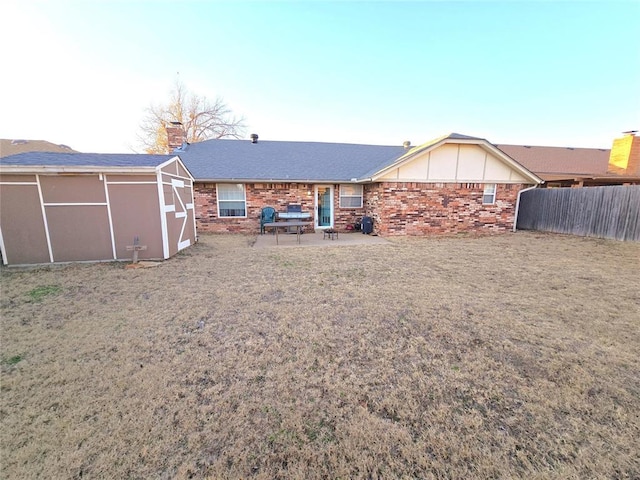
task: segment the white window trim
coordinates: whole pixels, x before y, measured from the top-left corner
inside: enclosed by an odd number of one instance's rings
[[[497,184],[485,184],[484,187],[482,201],[483,205],[492,205],[496,203],[497,188]],[[488,202],[485,201],[485,197],[491,195],[491,200],[492,201]]]
[[[364,190],[363,185],[344,184],[340,184],[339,207],[346,209],[351,209],[362,208],[363,204]],[[360,198],[360,206],[343,206],[342,201],[343,197],[346,198]],[[354,187],[360,187],[360,195],[343,195],[343,186]]]
[[[246,185],[238,183],[239,184],[231,184],[234,185],[242,185],[243,191],[243,198],[245,214],[244,216],[221,216],[220,211],[220,200],[218,190],[218,186],[222,184],[216,183],[216,194],[217,212],[218,218],[224,218],[228,219],[239,218],[247,218],[247,213],[246,190]],[[231,185],[226,183],[223,185]]]

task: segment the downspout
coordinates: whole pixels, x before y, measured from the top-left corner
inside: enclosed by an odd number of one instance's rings
[[[514,222],[513,227],[513,232],[516,232],[517,221],[519,212],[520,200],[521,194],[524,192],[532,190],[537,188],[539,186],[537,185],[519,191],[517,197],[515,212]]]

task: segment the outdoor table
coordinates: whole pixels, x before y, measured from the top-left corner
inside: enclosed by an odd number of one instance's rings
[[[282,221],[280,222],[269,222],[264,224],[264,228],[274,228],[276,237],[276,242],[278,245],[278,228],[296,227],[297,243],[300,243],[300,236],[302,227],[307,226],[311,226],[312,224],[311,222],[295,221]]]

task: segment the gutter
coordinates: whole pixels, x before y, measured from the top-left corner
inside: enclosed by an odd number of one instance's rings
[[[537,185],[519,191],[517,197],[515,213],[514,222],[512,232],[516,232],[517,221],[519,212],[521,194],[524,192],[532,190],[537,188],[539,186]]]

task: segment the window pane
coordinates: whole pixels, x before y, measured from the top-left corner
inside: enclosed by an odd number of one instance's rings
[[[362,185],[361,185],[342,184],[340,188],[341,195],[346,196],[362,196]]]
[[[486,195],[490,194],[494,194],[496,190],[496,184],[485,184],[484,189],[484,194]]]
[[[228,202],[225,204],[220,204],[220,217],[235,217],[237,216],[244,217],[245,215],[244,203],[236,204],[232,202]]]
[[[218,184],[217,187],[218,205],[220,217],[242,217],[246,216],[246,206],[244,188],[244,184]]]
[[[362,198],[363,194],[363,185],[342,184],[340,187],[340,208],[361,208],[363,202]]]
[[[218,198],[220,201],[231,200],[237,200],[244,201],[244,184],[218,184]]]
[[[340,206],[344,208],[358,208],[362,207],[362,198],[360,197],[341,197],[340,202]]]
[[[484,188],[483,197],[483,204],[493,204],[495,203],[496,193],[496,184],[485,184]]]

